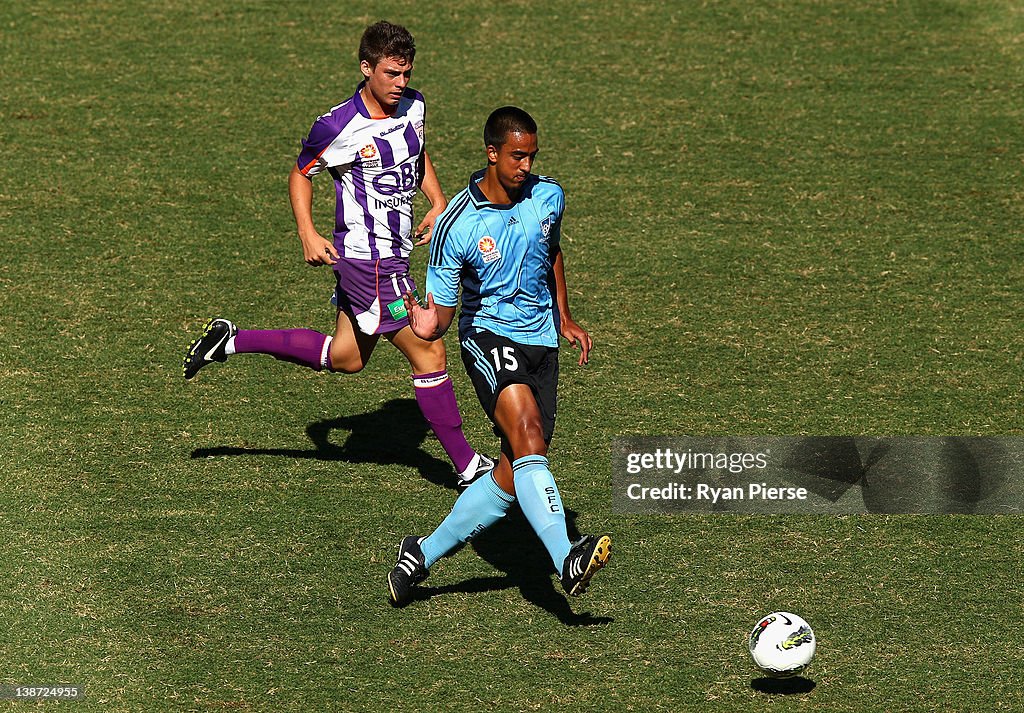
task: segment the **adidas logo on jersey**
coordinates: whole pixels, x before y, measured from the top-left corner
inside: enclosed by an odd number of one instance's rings
[[[515,225],[519,223],[518,222],[514,215],[509,220],[506,227],[510,227]]]

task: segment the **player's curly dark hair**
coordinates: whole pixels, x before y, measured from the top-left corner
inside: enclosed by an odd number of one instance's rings
[[[408,64],[412,64],[414,60],[416,51],[414,38],[405,27],[382,20],[367,27],[362,36],[359,47],[359,60],[368,62],[373,68],[382,60],[388,58],[397,58],[405,60]]]
[[[512,106],[505,106],[495,110],[489,115],[484,128],[484,140],[485,146],[493,146],[499,149],[507,140],[507,136],[512,133],[536,134],[538,129],[535,121],[525,110]]]

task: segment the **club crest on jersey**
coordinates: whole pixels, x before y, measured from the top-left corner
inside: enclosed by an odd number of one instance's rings
[[[552,218],[553,217],[549,216],[543,220],[540,225],[541,232],[544,240],[546,240],[549,236],[552,224]]]
[[[501,255],[496,246],[495,240],[489,236],[485,236],[478,241],[478,248],[482,256],[483,262],[486,264],[500,259]]]

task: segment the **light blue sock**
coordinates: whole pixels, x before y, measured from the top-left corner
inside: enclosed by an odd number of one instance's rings
[[[563,563],[571,548],[567,533],[564,509],[555,481],[548,467],[548,460],[542,455],[528,455],[513,461],[513,471],[516,496],[526,518],[546,548],[559,575],[561,575]]]
[[[423,540],[420,545],[425,558],[425,564],[427,568],[461,544],[467,542],[503,517],[516,498],[499,487],[493,478],[493,471],[472,484],[460,495],[451,511],[434,532]]]

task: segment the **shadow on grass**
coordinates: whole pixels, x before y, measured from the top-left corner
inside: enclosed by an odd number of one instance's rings
[[[416,470],[426,479],[437,485],[455,489],[454,470],[448,462],[431,456],[420,447],[427,437],[432,435],[414,399],[392,399],[376,411],[315,422],[306,427],[306,433],[312,444],[311,449],[285,449],[224,446],[195,449],[190,456],[194,459],[233,456],[273,456],[286,458],[405,466]],[[330,440],[332,431],[348,431],[349,435],[342,445],[337,445]]]
[[[905,437],[899,438],[826,436],[802,438],[784,464],[792,473],[791,481],[835,503],[852,488],[860,489],[866,511],[870,513],[957,513],[996,512],[990,499],[998,495],[1012,478],[1018,462],[1003,444],[996,439],[980,437]]]
[[[781,678],[762,677],[754,679],[751,683],[751,688],[762,693],[782,695],[793,695],[810,693],[816,686],[816,682],[801,676],[789,678]]]
[[[308,449],[289,449],[222,446],[192,450],[191,458],[268,456],[354,463],[392,464],[412,468],[431,483],[456,490],[453,466],[422,451],[421,445],[431,433],[414,399],[393,399],[374,412],[324,420],[310,424],[305,431],[313,446]],[[548,554],[517,506],[513,505],[505,518],[473,541],[472,548],[481,557],[506,575],[477,578],[440,587],[418,587],[413,599],[424,599],[449,593],[479,593],[517,587],[527,601],[551,613],[568,626],[586,626],[610,623],[613,618],[574,613],[552,574],[553,570]],[[575,525],[576,512],[567,509],[567,525],[571,541],[580,537]],[[349,431],[342,445],[333,444],[330,437],[333,431]],[[437,522],[448,514],[439,512]]]
[[[478,577],[444,586],[419,586],[414,591],[414,599],[424,600],[450,593],[473,594],[517,588],[526,601],[550,613],[566,626],[590,626],[608,624],[615,620],[611,617],[595,616],[588,612],[578,613],[573,610],[556,577],[552,577],[553,568],[549,555],[518,507],[514,505],[503,519],[473,540],[469,545],[478,555],[498,570],[505,572],[504,576]],[[567,527],[571,541],[577,539],[580,535],[575,525],[576,513],[567,509]],[[600,587],[600,572],[590,586]],[[579,599],[571,598],[578,602],[586,602],[586,595]]]

